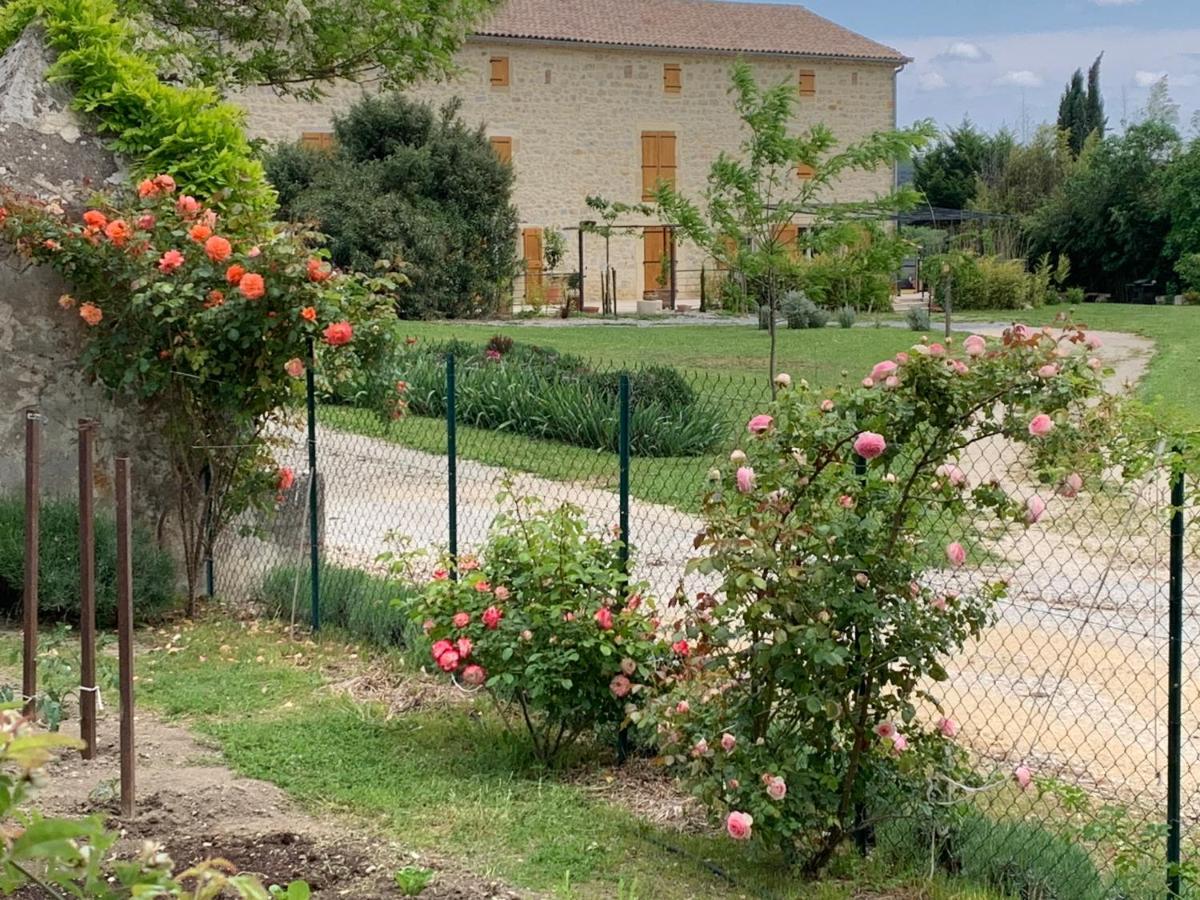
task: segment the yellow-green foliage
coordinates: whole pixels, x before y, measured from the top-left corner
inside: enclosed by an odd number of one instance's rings
[[[75,107],[91,116],[102,134],[112,136],[110,147],[131,159],[138,175],[171,174],[185,192],[209,201],[227,216],[265,218],[273,212],[276,199],[245,134],[243,112],[221,101],[213,90],[201,87],[175,88],[160,81],[153,63],[134,52],[130,24],[120,16],[113,0],[16,0],[0,10],[0,49],[9,45],[33,19],[40,17],[50,45],[59,55],[49,77],[67,82],[75,95]],[[235,195],[236,203],[226,201]]]

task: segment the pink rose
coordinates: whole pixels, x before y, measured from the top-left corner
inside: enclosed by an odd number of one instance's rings
[[[1100,370],[1102,366],[1102,362],[1098,358],[1092,357],[1088,359],[1087,364],[1090,368],[1096,371]]]
[[[964,344],[964,349],[968,356],[973,357],[977,357],[983,355],[986,351],[986,341],[984,337],[974,334],[965,339]]]
[[[937,725],[939,732],[944,736],[948,738],[954,738],[958,732],[958,725],[954,720],[946,717],[943,717],[938,720]]]
[[[486,679],[486,672],[484,668],[478,665],[473,664],[466,667],[462,674],[462,679],[464,683],[473,686],[478,686],[483,685]]]
[[[462,629],[468,627],[471,617],[469,613],[463,611],[453,615],[452,622],[455,628]]]
[[[827,413],[833,411],[834,407],[834,402],[830,399],[825,399],[820,405],[821,411]]]
[[[447,580],[449,577],[449,573],[446,569],[438,568],[433,571],[432,576],[432,580],[438,581]]]
[[[963,487],[966,483],[967,479],[965,473],[957,465],[951,464],[943,464],[935,470],[936,476],[946,480],[952,487],[959,488]]]
[[[1013,776],[1016,783],[1022,790],[1027,790],[1032,782],[1032,774],[1030,769],[1024,765],[1019,765],[1014,771]]]
[[[727,817],[726,826],[727,832],[733,840],[750,840],[752,833],[753,817],[747,813],[738,811],[731,811]]]
[[[850,509],[854,508],[856,504],[854,498],[849,495],[841,495],[838,500],[839,506],[845,509]]]
[[[291,358],[284,365],[285,372],[292,378],[299,378],[305,373],[305,364],[298,358]]]
[[[890,376],[894,375],[898,368],[898,364],[890,360],[885,360],[876,364],[871,371],[870,376],[875,381],[883,380]]]
[[[1059,370],[1057,365],[1051,363],[1041,366],[1037,371],[1038,377],[1045,379],[1053,378],[1058,375]]]
[[[945,612],[948,608],[947,598],[943,595],[935,595],[930,600],[930,606],[936,611],[941,612]]]
[[[436,626],[436,622],[432,619],[426,619],[423,623],[422,627],[424,634],[429,635]]]
[[[1025,519],[1028,524],[1033,524],[1039,521],[1046,509],[1046,504],[1039,496],[1035,495],[1028,499],[1026,506],[1026,514]]]
[[[1098,350],[1104,346],[1102,339],[1098,336],[1093,334],[1087,337],[1086,342],[1086,346],[1091,350]]]
[[[455,643],[455,647],[461,659],[465,660],[470,656],[473,649],[473,645],[470,639],[466,637],[459,637]]]
[[[736,746],[736,738],[730,733],[727,732],[722,734],[720,742],[723,750],[728,753],[733,751]]]
[[[620,666],[621,672],[627,676],[631,676],[636,672],[637,666],[637,662],[631,658],[626,657],[621,660]]]
[[[881,738],[888,739],[892,738],[897,732],[895,725],[889,721],[884,721],[876,725],[874,729],[874,733]]]
[[[479,580],[474,585],[474,590],[479,593],[491,593],[491,584],[486,580]]]
[[[482,616],[482,620],[486,628],[490,630],[497,629],[503,616],[503,612],[498,608],[494,606],[489,606],[484,612]]]
[[[1083,478],[1077,473],[1069,473],[1063,480],[1058,489],[1059,495],[1068,499],[1075,498],[1083,488]]]
[[[680,715],[684,715],[690,712],[690,704],[685,700],[680,700],[676,705],[675,712]]]
[[[531,641],[533,637],[532,631],[527,629],[521,632],[521,639],[527,641]]]
[[[1042,413],[1035,416],[1031,421],[1028,427],[1029,434],[1036,437],[1046,436],[1054,429],[1054,421],[1046,414]]]
[[[443,639],[436,642],[432,645],[431,652],[433,658],[436,662],[441,655],[453,649],[453,644],[448,640]]]
[[[910,358],[908,352],[901,351],[896,354],[895,358],[897,362],[902,365],[908,362]]]
[[[763,434],[770,430],[773,424],[773,417],[765,414],[759,414],[750,419],[747,428],[750,433],[757,435]]]
[[[893,754],[898,756],[908,749],[909,745],[907,739],[903,734],[897,733],[892,738],[893,745],[892,750]]]
[[[688,641],[685,639],[680,639],[672,644],[672,650],[677,655],[685,658],[690,655],[690,647]]]
[[[865,431],[858,435],[853,446],[854,450],[858,455],[867,460],[872,460],[883,454],[888,446],[882,435],[873,432]]]
[[[437,658],[437,664],[444,672],[454,672],[458,667],[460,660],[459,655],[456,650],[450,649],[441,654]]]
[[[178,250],[172,249],[163,253],[159,260],[158,265],[160,272],[167,274],[171,274],[183,265],[185,261],[184,255]]]
[[[627,600],[626,607],[627,611],[636,611],[640,606],[642,602],[642,598],[640,594],[636,593],[629,596]]]
[[[737,488],[740,493],[747,493],[754,489],[756,479],[754,470],[751,467],[743,466],[738,468],[736,475]]]
[[[632,686],[630,679],[625,674],[618,674],[610,680],[609,688],[614,697],[620,699],[625,697],[630,693]]]
[[[945,347],[940,343],[935,342],[928,347],[929,354],[934,357],[943,357],[946,353]]]
[[[508,588],[504,586],[497,586],[493,592],[496,599],[500,601],[506,601],[510,596],[510,592]]]
[[[692,747],[691,755],[698,758],[704,756],[710,751],[706,740],[702,738]]]
[[[966,551],[960,542],[953,542],[946,547],[946,554],[947,558],[952,565],[956,567],[962,566],[966,560]]]
[[[970,372],[970,368],[960,360],[954,359],[947,362],[954,371],[956,375],[962,376],[966,375]]]
[[[779,801],[783,800],[787,792],[787,787],[785,781],[782,777],[772,776],[766,783],[766,791],[769,797],[775,801]]]
[[[885,387],[888,389],[893,389],[897,388],[900,384],[900,379],[895,376],[889,376],[885,381]]]
[[[875,381],[871,377],[867,377],[862,380],[862,386],[867,389],[872,389],[875,385]]]
[[[610,630],[613,626],[613,617],[611,611],[606,607],[601,607],[594,615],[594,619],[602,630]]]

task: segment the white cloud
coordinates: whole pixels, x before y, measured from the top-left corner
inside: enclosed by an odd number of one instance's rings
[[[926,71],[918,74],[918,86],[919,90],[926,92],[946,89],[948,85],[944,77],[938,71]]]
[[[1113,7],[1133,5],[1141,2],[1141,0],[1091,0],[1092,4],[1101,7]]]
[[[976,43],[965,41],[955,41],[935,57],[936,60],[950,62],[986,62],[990,60],[990,56]]]
[[[1145,88],[1151,87],[1169,74],[1165,71],[1159,71],[1137,70],[1134,74],[1134,82],[1138,87]]]
[[[1005,86],[1014,86],[1026,88],[1038,88],[1044,83],[1042,77],[1027,69],[1008,71],[995,80],[994,84]]]

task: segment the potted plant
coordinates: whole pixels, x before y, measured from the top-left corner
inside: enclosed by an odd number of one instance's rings
[[[546,295],[547,302],[554,304],[561,302],[563,291],[563,281],[560,275],[555,274],[566,254],[567,248],[565,237],[557,227],[546,228],[543,239],[544,243],[543,252],[548,280]]]

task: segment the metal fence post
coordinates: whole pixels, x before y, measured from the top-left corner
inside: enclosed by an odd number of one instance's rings
[[[1182,671],[1183,621],[1184,499],[1184,475],[1182,469],[1174,473],[1171,491],[1169,612],[1169,682],[1167,748],[1168,763],[1167,806],[1168,834],[1167,842],[1168,892],[1171,897],[1181,897],[1181,799]]]
[[[948,272],[948,268],[943,270],[947,276],[944,303],[944,335],[948,340],[951,336],[952,322],[952,290],[953,284],[952,273]]]
[[[448,477],[448,516],[449,544],[452,579],[457,580],[458,575],[457,504],[457,457],[456,422],[456,381],[455,358],[452,353],[446,356],[446,406]]]
[[[133,661],[133,589],[131,488],[130,459],[122,457],[115,460],[116,517],[117,521],[117,595],[119,682],[119,700],[120,807],[122,816],[128,818],[133,816],[135,808],[135,771]]]
[[[310,597],[311,605],[310,624],[314,632],[320,628],[320,549],[319,544],[317,452],[315,374],[316,359],[314,342],[311,336],[308,340],[308,351],[309,363],[306,373],[308,465],[309,472],[308,510],[310,553]]]
[[[585,228],[585,224],[580,221],[578,233],[578,271],[579,311],[582,313],[585,303],[584,280],[585,258],[585,248],[584,244]]]
[[[23,661],[22,694],[25,699],[24,714],[30,717],[36,710],[39,585],[41,474],[41,416],[34,408],[26,411],[25,484],[25,548],[23,591]]]
[[[629,520],[630,468],[631,445],[630,436],[630,380],[628,374],[622,373],[619,382],[619,426],[618,443],[619,465],[619,528],[621,544],[620,551],[620,559],[622,570],[628,579],[629,573],[630,522]]]
[[[212,472],[211,465],[206,465],[203,471],[203,487],[205,499],[204,526],[205,558],[203,562],[205,575],[205,585],[206,595],[210,601],[215,596],[215,568],[212,543]]]
[[[82,755],[84,759],[93,759],[96,754],[97,725],[96,646],[95,604],[94,457],[95,421],[80,418],[78,424],[79,502],[80,616],[81,668],[79,696],[80,712],[80,737],[84,744]]]

